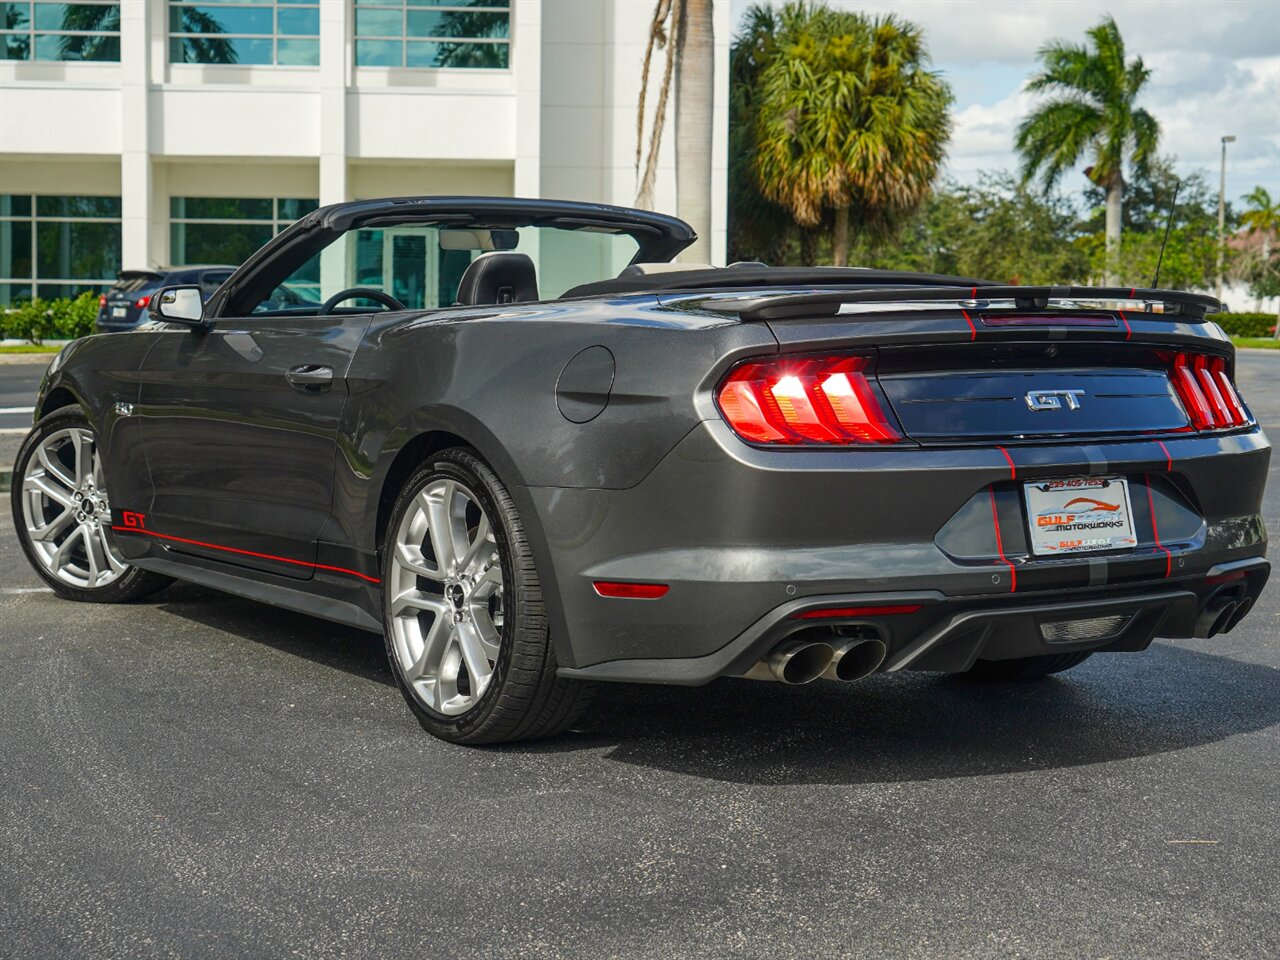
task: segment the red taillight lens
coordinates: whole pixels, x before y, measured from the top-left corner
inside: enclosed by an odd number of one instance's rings
[[[100,294],[99,301],[99,305],[100,309],[105,307],[107,303],[107,296],[104,294]]]
[[[896,443],[902,435],[884,411],[876,388],[866,374],[872,362],[867,356],[831,355],[818,357],[782,358],[744,363],[733,370],[720,387],[716,396],[723,416],[738,435],[749,442],[767,444],[810,444],[839,445]]]
[[[142,296],[135,301],[134,306],[135,308],[142,309],[147,307],[150,301],[150,296]]]
[[[1248,423],[1249,419],[1226,371],[1224,358],[1203,355],[1179,353],[1174,357],[1170,378],[1194,428],[1198,430],[1222,429],[1242,426]]]

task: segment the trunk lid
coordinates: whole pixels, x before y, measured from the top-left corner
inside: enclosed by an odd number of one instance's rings
[[[1080,345],[974,347],[943,350],[881,349],[876,377],[906,436],[923,443],[959,441],[1073,437],[1101,437],[1185,431],[1189,421],[1156,350],[1117,344],[1102,351]]]

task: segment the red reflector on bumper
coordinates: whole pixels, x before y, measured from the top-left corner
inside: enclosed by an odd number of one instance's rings
[[[656,583],[642,583],[595,581],[592,585],[599,596],[608,598],[643,599],[657,599],[663,597],[669,590],[669,585]]]
[[[900,605],[822,608],[802,611],[791,615],[791,619],[846,619],[870,616],[882,616],[914,613],[921,609],[920,603],[912,605]]]
[[[1212,585],[1239,580],[1243,580],[1246,576],[1245,571],[1234,571],[1215,576],[1206,577],[1206,583]]]

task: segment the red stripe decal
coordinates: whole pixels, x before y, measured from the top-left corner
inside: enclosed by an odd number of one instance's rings
[[[132,527],[113,525],[111,529],[117,532],[129,534],[141,534],[163,540],[187,544],[215,550],[319,570],[323,570],[353,576],[374,584],[380,583],[379,579],[354,570],[330,565],[315,563],[185,538],[158,533],[154,531]]]
[[[1130,291],[1130,299],[1131,299],[1135,298],[1136,290],[1136,288],[1131,288]]]
[[[1153,535],[1157,548],[1163,551],[1166,556],[1166,568],[1165,577],[1168,578],[1171,574],[1171,552],[1161,544],[1159,536],[1155,509],[1149,479],[1149,475],[1144,474],[1144,483],[1146,484]]]
[[[1158,444],[1166,456],[1166,472],[1171,472],[1172,466],[1172,459],[1169,451],[1164,442],[1157,440]]]
[[[962,314],[966,320],[971,330],[971,341],[976,340],[976,328],[970,316],[966,311],[962,309]]]
[[[997,446],[996,448],[1003,454],[1010,468],[1011,474],[1011,480],[1016,480],[1016,467],[1011,457],[1007,451],[1003,446]]]
[[[1132,332],[1128,320],[1123,311],[1118,311],[1119,315],[1125,325],[1126,334],[1125,340],[1130,340]]]
[[[971,299],[976,300],[977,287],[975,285],[971,290]]]
[[[1003,550],[1002,539],[995,495],[993,488],[989,487],[989,492],[991,503],[997,550],[1001,561],[1009,567],[1011,578],[1011,587],[1010,592],[1016,592],[1016,568],[1006,557]]]

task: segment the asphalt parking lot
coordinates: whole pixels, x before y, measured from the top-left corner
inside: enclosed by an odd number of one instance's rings
[[[1098,656],[1064,676],[1028,686],[978,688],[923,674],[803,687],[725,680],[701,689],[610,686],[576,732],[548,742],[478,750],[437,743],[418,728],[391,683],[380,638],[193,587],[177,586],[142,604],[120,607],[72,606],[43,589],[20,556],[7,508],[0,520],[0,753],[0,956],[11,957],[805,957],[1278,957],[1280,947],[1280,585],[1273,583],[1242,627],[1213,641],[1157,641],[1147,653]],[[1280,351],[1241,354],[1239,381],[1257,416],[1280,438]],[[1273,461],[1264,518],[1280,531],[1280,462]]]

